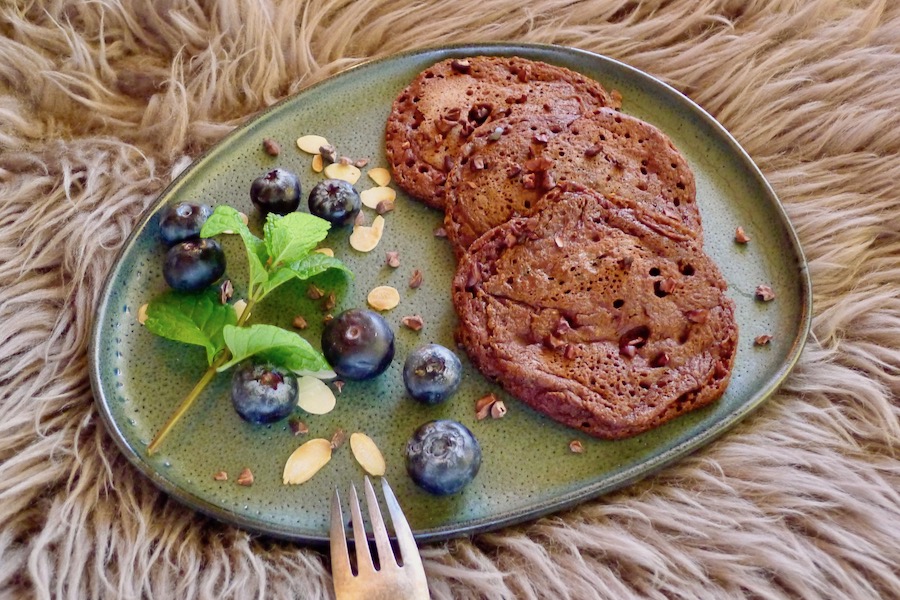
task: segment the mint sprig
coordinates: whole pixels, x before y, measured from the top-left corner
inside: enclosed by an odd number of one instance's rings
[[[148,448],[149,455],[155,453],[164,439],[217,373],[225,371],[236,364],[251,357],[257,357],[297,373],[324,371],[330,368],[323,356],[297,333],[271,325],[262,324],[244,326],[256,305],[281,285],[293,279],[305,280],[330,269],[339,269],[352,277],[351,272],[340,260],[312,251],[327,235],[330,225],[327,221],[306,213],[290,213],[284,217],[269,213],[263,228],[264,239],[255,236],[242,219],[240,213],[230,206],[221,205],[216,207],[201,229],[201,238],[227,234],[240,236],[248,259],[247,305],[239,319],[232,306],[222,304],[217,290],[212,289],[196,294],[163,293],[148,304],[146,325],[150,331],[165,338],[206,348],[209,368],[154,438]]]

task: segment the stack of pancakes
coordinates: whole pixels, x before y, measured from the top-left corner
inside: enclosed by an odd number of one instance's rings
[[[451,288],[459,320],[457,339],[477,368],[517,398],[559,422],[601,438],[617,439],[638,434],[719,398],[728,386],[738,339],[733,306],[718,268],[702,249],[702,224],[696,204],[694,177],[686,161],[668,137],[652,125],[618,111],[622,99],[585,76],[560,67],[520,58],[480,56],[443,61],[420,73],[396,99],[386,126],[387,151],[396,182],[410,195],[445,213],[445,230],[460,263]]]

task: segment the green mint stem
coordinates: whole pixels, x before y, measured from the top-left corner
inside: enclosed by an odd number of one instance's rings
[[[148,447],[148,455],[155,454],[164,440],[178,422],[190,408],[217,373],[217,369],[226,363],[231,359],[231,353],[226,347],[216,358],[193,388],[184,399],[165,424],[156,435]],[[246,307],[237,322],[237,326],[243,326],[247,321],[256,302],[252,293]]]

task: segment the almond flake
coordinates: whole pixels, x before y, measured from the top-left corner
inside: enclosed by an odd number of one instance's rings
[[[328,165],[324,169],[324,174],[330,178],[343,180],[349,182],[351,185],[357,182],[361,175],[360,169],[350,164],[345,164],[341,162],[337,162]]]
[[[357,461],[367,473],[373,476],[383,476],[386,471],[386,464],[383,455],[371,438],[363,433],[357,432],[350,435],[350,445],[351,451]]]
[[[239,321],[242,317],[247,307],[247,303],[244,299],[240,299],[233,303],[232,305],[238,319]]]
[[[330,257],[334,257],[334,251],[330,248],[326,247],[322,247],[315,250],[313,251]]]
[[[350,245],[356,250],[363,252],[368,252],[374,249],[378,244],[383,234],[385,221],[381,215],[377,215],[373,221],[372,226],[360,225],[356,225],[353,230],[350,236]]]
[[[298,378],[298,406],[303,410],[311,414],[320,415],[326,414],[332,411],[336,404],[336,399],[330,387],[321,380],[310,375],[306,375]]]
[[[139,307],[137,315],[137,319],[139,324],[144,325],[147,319],[147,314],[148,306],[147,302]]]
[[[288,485],[302,484],[310,479],[331,460],[332,450],[330,441],[322,438],[316,438],[306,442],[296,449],[289,457],[286,462],[283,473],[283,484]]]
[[[367,173],[370,179],[379,186],[387,186],[391,180],[391,175],[387,168],[381,167],[374,167],[376,168],[369,169]]]
[[[754,344],[758,346],[762,346],[767,345],[771,342],[772,336],[768,334],[763,334],[758,336],[754,340]]]
[[[742,226],[737,226],[734,239],[736,243],[745,244],[751,241],[751,239],[745,232]]]
[[[367,189],[360,193],[360,197],[362,204],[375,210],[380,202],[393,202],[396,198],[396,192],[393,188],[382,186]]]
[[[323,158],[320,154],[316,154],[312,160],[312,168],[315,173],[321,173],[324,169],[324,162]]]
[[[226,481],[228,480],[228,476],[227,472],[223,470],[218,472],[213,475],[213,479],[216,481]]]
[[[367,297],[367,303],[373,308],[380,311],[390,310],[396,307],[400,301],[400,295],[396,288],[389,286],[378,286],[370,291]]]
[[[584,452],[584,448],[582,443],[578,440],[572,440],[569,444],[569,448],[572,453],[580,454]]]
[[[297,145],[300,150],[309,154],[320,155],[320,147],[330,145],[326,138],[316,135],[306,135],[297,139]]]

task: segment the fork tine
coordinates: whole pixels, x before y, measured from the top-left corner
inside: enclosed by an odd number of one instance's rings
[[[424,582],[424,570],[418,550],[410,527],[393,491],[385,478],[381,479],[383,492],[391,517],[397,541],[399,546],[404,567],[419,572]]]
[[[382,571],[387,567],[394,567],[398,566],[395,558],[393,552],[383,518],[381,514],[377,498],[368,476],[365,476],[365,492],[370,519],[378,552],[380,567]]]
[[[350,493],[350,502],[353,534],[356,553],[358,572],[369,571],[374,571],[374,566],[369,549],[365,528],[362,518],[359,502],[355,486],[351,484]]]
[[[330,540],[330,549],[333,577],[337,587],[352,578],[352,574],[344,528],[343,516],[340,503],[340,497],[337,489],[335,489],[331,505]]]

